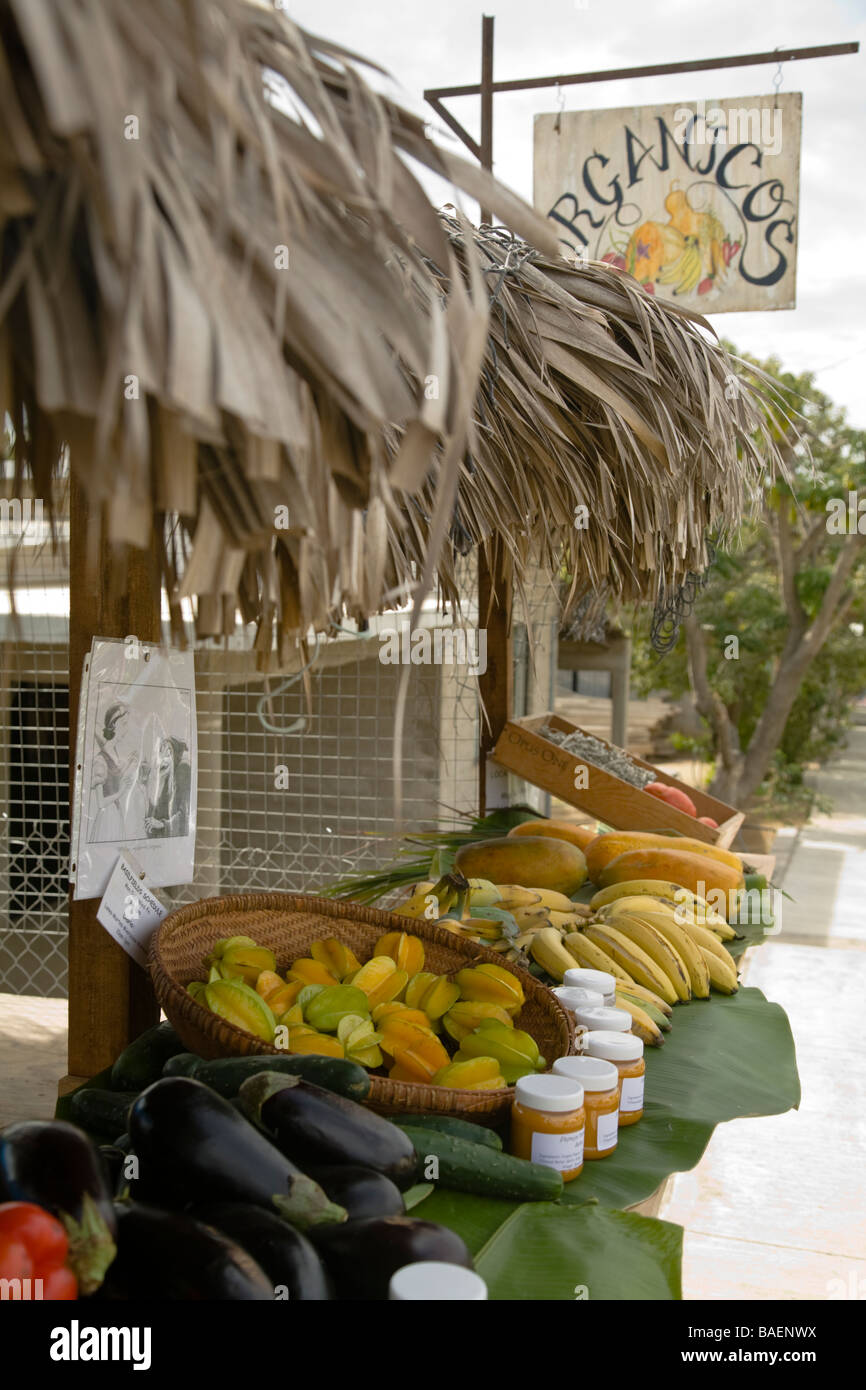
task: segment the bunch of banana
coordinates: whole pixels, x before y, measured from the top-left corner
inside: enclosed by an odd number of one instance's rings
[[[671,1008],[661,998],[638,985],[608,956],[599,949],[596,955],[590,950],[586,957],[594,961],[590,968],[606,970],[617,977],[617,997],[620,1001],[620,988],[624,991],[619,1006],[632,1015],[632,1031],[647,1044],[657,1046],[663,1042],[661,1018],[666,1024]],[[535,934],[530,946],[532,957],[552,977],[561,982],[566,971],[584,963],[574,949],[593,945],[579,933],[571,933],[563,939],[555,928],[546,928]]]
[[[590,908],[594,911],[612,904],[620,899],[641,896],[648,896],[677,906],[677,920],[681,925],[690,920],[707,927],[723,940],[734,939],[737,934],[724,918],[702,897],[674,882],[650,879],[642,879],[615,884],[598,891],[590,901]]]
[[[731,994],[738,988],[735,962],[712,931],[680,913],[675,904],[647,895],[635,895],[620,898],[600,909],[599,918],[604,927],[621,933],[650,956],[653,962],[668,974],[681,999],[689,997],[681,992],[681,977],[684,973],[691,996],[703,999],[709,998],[711,986],[722,993]]]
[[[436,882],[423,882],[415,886],[410,897],[394,909],[395,913],[417,920],[436,921],[445,914],[455,910],[458,918],[462,915],[466,901],[470,892],[470,884],[462,875],[451,873],[443,876]]]

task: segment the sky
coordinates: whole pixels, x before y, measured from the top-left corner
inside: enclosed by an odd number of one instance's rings
[[[283,0],[293,20],[311,31],[339,42],[386,68],[395,79],[387,89],[431,122],[433,136],[469,157],[423,99],[424,88],[479,81],[481,17],[485,12],[496,16],[494,78],[500,80],[695,59],[860,40],[860,54],[783,64],[781,92],[803,92],[797,309],[714,315],[714,329],[745,351],[764,357],[776,355],[787,370],[816,372],[816,384],[847,410],[850,424],[866,429],[866,159],[863,140],[866,110],[866,0],[729,0],[715,7],[689,0],[499,0],[361,0]],[[692,102],[771,93],[776,66],[766,66],[561,88],[565,110]],[[494,99],[494,173],[531,202],[533,116],[541,111],[555,112],[560,102],[555,89],[497,95]],[[449,108],[474,136],[478,137],[478,97],[451,99]]]

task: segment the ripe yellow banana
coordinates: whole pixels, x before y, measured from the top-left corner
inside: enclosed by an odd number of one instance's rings
[[[623,985],[622,989],[617,988],[616,995],[617,1002],[615,1006],[625,1008],[627,1004],[633,1005],[643,1010],[659,1028],[663,1032],[670,1031],[672,1027],[670,1006],[665,1006],[667,1014],[642,997]]]
[[[704,947],[699,947],[706,963],[708,970],[712,987],[719,992],[729,995],[736,993],[738,988],[738,981],[735,963],[728,956],[728,962],[724,962],[712,952]]]
[[[565,895],[555,890],[544,888],[533,888],[531,891],[540,895],[541,901],[546,908],[559,912],[572,913],[576,905]]]
[[[473,908],[498,906],[501,896],[499,887],[488,880],[476,878],[468,879],[470,891],[470,903]]]
[[[497,905],[504,910],[514,912],[515,908],[538,906],[542,905],[541,890],[525,888],[519,885],[505,884],[507,885],[497,885],[500,895]]]
[[[672,882],[653,879],[642,879],[611,885],[598,891],[589,902],[593,910],[606,906],[622,898],[644,895],[666,899],[673,901],[676,893],[681,891],[679,885]]]
[[[586,925],[583,929],[585,935],[610,955],[637,982],[652,990],[668,1003],[675,1004],[679,999],[679,995],[670,978],[642,948],[610,923],[597,921]]]
[[[733,965],[733,959],[714,933],[707,928],[696,923],[690,923],[683,924],[683,928],[698,946],[714,955],[725,964]]]
[[[603,971],[612,975],[616,980],[629,985],[634,983],[630,975],[604,950],[586,936],[583,930],[566,934],[563,944],[574,958],[572,968],[579,967]]]
[[[638,1003],[647,1003],[669,1018],[672,1014],[672,1006],[653,991],[632,981],[623,981],[617,980],[616,989],[618,993],[621,988],[624,993],[634,996]]]
[[[692,995],[700,999],[708,999],[710,995],[710,975],[702,954],[697,944],[684,928],[677,923],[672,914],[661,912],[655,912],[640,916],[655,930],[664,937],[683,962],[688,974]]]
[[[663,1045],[664,1039],[662,1031],[647,1013],[639,1006],[626,997],[617,993],[617,1008],[629,1013],[632,1019],[631,1031],[647,1045],[658,1046]]]
[[[569,932],[577,930],[587,919],[584,915],[573,912],[565,912],[549,909],[547,915],[551,925],[563,932]]]
[[[559,982],[563,979],[566,970],[574,968],[574,959],[564,945],[560,934],[554,927],[546,927],[536,932],[530,944],[530,952],[533,958],[545,971]]]
[[[609,921],[632,942],[642,949],[668,978],[681,1002],[687,1002],[691,997],[690,975],[687,966],[674,945],[643,916],[620,910],[613,916],[613,909],[621,907],[621,903],[617,903],[603,910],[601,915],[605,923]]]
[[[677,921],[681,922],[687,917],[692,917],[700,924],[705,925],[727,940],[735,937],[736,933],[723,917],[702,897],[671,881],[644,879],[612,885],[599,891],[591,900],[590,905],[595,910],[623,899],[635,897],[649,897],[667,902],[675,906],[677,910]]]
[[[541,905],[509,907],[499,904],[503,909],[511,913],[520,928],[528,928],[541,925],[552,925],[549,921],[549,911]]]

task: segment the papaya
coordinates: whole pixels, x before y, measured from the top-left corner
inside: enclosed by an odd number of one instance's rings
[[[673,849],[679,852],[695,853],[717,860],[742,874],[742,860],[732,852],[690,837],[671,836],[645,831],[609,831],[596,836],[585,851],[588,874],[593,883],[600,883],[599,874],[612,859],[630,850],[656,848]]]
[[[700,854],[663,847],[632,848],[610,860],[594,881],[602,888],[615,884],[643,878],[665,879],[704,897],[708,897],[711,893],[724,893],[726,903],[734,900],[728,895],[735,894],[744,886],[742,868],[736,870],[717,860]]]
[[[553,836],[534,836],[493,838],[462,846],[455,855],[455,868],[467,878],[485,878],[496,884],[514,884],[529,888],[549,888],[570,896],[582,886],[587,876],[586,860],[582,851],[575,845]]]
[[[583,852],[597,834],[594,824],[590,825],[576,825],[566,821],[552,818],[526,821],[513,827],[508,833],[508,838],[520,838],[526,836],[548,836],[573,844]]]

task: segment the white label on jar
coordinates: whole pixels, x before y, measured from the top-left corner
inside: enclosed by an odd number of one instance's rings
[[[613,1147],[617,1144],[618,1130],[618,1109],[612,1112],[599,1114],[597,1120],[597,1150],[602,1151]]]
[[[643,1107],[645,1075],[634,1077],[626,1077],[621,1079],[621,1096],[619,1109],[621,1113],[640,1111]]]
[[[583,1162],[585,1129],[581,1127],[578,1131],[560,1134],[532,1133],[531,1161],[564,1172],[571,1171],[580,1167]]]

